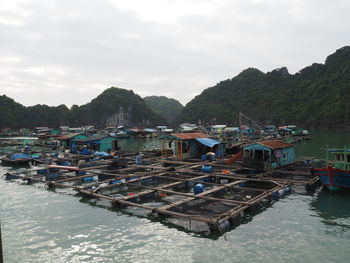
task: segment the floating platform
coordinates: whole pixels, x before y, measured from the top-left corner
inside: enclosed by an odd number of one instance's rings
[[[143,156],[142,163],[136,161],[136,155],[128,154],[118,159],[101,160],[90,165],[65,167],[60,165],[47,166],[23,173],[4,174],[5,179],[12,180],[20,179],[29,182],[38,182],[44,184],[46,188],[68,188],[89,197],[108,201],[115,207],[126,210],[130,207],[145,210],[147,215],[154,217],[166,218],[168,222],[178,225],[192,231],[203,231],[207,233],[222,233],[231,229],[241,223],[247,215],[251,216],[262,211],[269,206],[291,192],[292,187],[300,185],[309,191],[319,186],[318,177],[314,176],[307,170],[311,167],[300,165],[297,170],[293,170],[293,166],[269,172],[259,172],[237,166],[230,166],[216,162],[203,161],[194,159],[185,161],[178,161],[174,159],[162,159],[151,154]]]

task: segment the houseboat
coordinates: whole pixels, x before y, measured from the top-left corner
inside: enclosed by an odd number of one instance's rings
[[[328,188],[331,192],[340,190],[344,188],[346,189],[350,189],[350,149],[345,148],[343,149],[326,149],[327,154],[326,159],[326,163],[325,167],[317,168],[313,168],[312,173],[316,175],[320,178],[321,183]]]

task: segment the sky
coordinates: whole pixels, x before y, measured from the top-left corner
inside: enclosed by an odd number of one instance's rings
[[[215,85],[220,81],[232,78],[248,67],[253,67],[265,72],[285,66],[293,74],[313,63],[324,63],[327,56],[350,42],[350,1],[344,0],[146,0],[0,0],[0,95],[5,95],[26,106],[45,104],[52,106],[65,104],[69,107],[74,104],[81,105],[87,103],[111,86],[132,90],[142,97],[154,95],[175,98],[184,105],[207,88]]]

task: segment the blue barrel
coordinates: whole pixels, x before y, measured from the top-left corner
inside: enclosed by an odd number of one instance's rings
[[[203,171],[201,172],[207,172],[208,173],[212,172],[212,166],[202,166],[201,170]]]
[[[203,184],[196,184],[194,187],[193,192],[194,190],[194,194],[198,194],[202,192],[203,192],[204,188]]]
[[[207,155],[201,155],[201,160],[203,161],[207,160]]]
[[[279,195],[278,191],[274,191],[272,196],[273,196],[274,201],[275,200],[279,200]]]
[[[109,182],[109,184],[116,184],[121,183],[121,180],[117,180]]]
[[[136,160],[135,160],[137,165],[142,165],[142,156],[138,155],[137,157],[136,155]]]
[[[86,175],[86,171],[75,171],[75,173],[77,176]]]
[[[216,157],[215,154],[211,154],[208,156],[210,161],[214,161]]]

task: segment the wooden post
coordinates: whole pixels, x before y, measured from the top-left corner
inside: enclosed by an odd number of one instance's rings
[[[1,229],[1,222],[0,224],[0,262],[4,262],[3,259],[3,253],[2,244]]]

